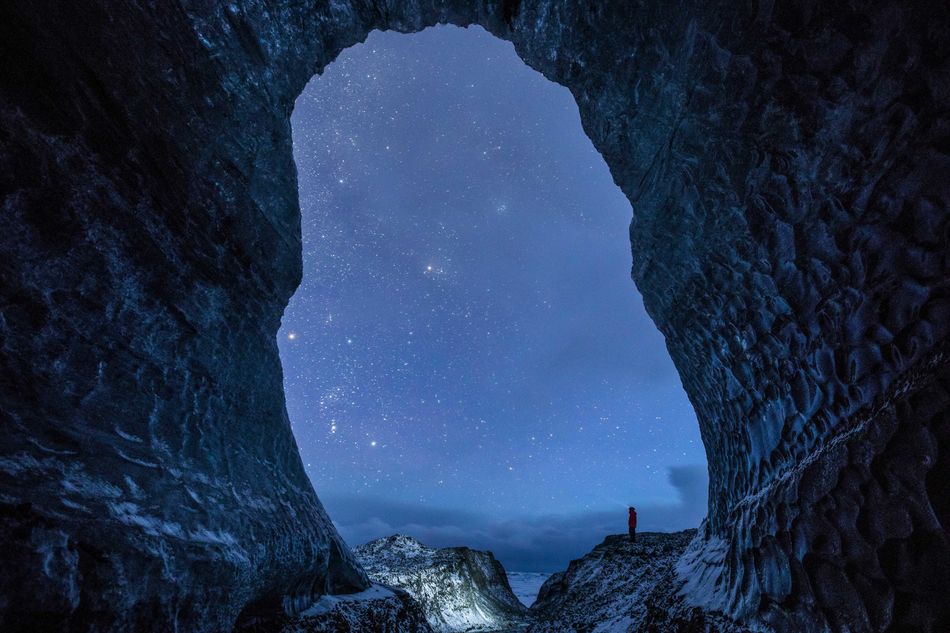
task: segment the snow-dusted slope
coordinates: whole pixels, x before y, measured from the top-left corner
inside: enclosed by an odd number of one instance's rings
[[[325,595],[297,616],[287,617],[277,626],[265,629],[279,633],[433,633],[418,604],[405,592],[374,584],[362,592],[337,596]]]
[[[406,590],[420,603],[430,625],[438,632],[493,631],[524,625],[527,618],[527,610],[519,601],[512,591],[503,568],[490,552],[478,551],[463,547],[436,549],[428,548],[409,536],[395,535],[359,546],[354,551],[373,581]]]
[[[573,560],[566,571],[554,574],[544,583],[531,610],[537,620],[528,633],[609,633],[687,631],[699,633],[731,633],[743,630],[718,619],[715,615],[687,608],[678,594],[681,583],[675,576],[675,564],[695,534],[696,529],[673,533],[641,533],[636,543],[630,543],[626,535],[609,536],[582,559]]]

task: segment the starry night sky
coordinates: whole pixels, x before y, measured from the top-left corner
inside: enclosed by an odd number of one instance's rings
[[[672,529],[695,526],[705,511],[705,457],[695,418],[658,331],[647,315],[629,274],[631,261],[627,231],[632,209],[584,132],[571,93],[522,64],[511,46],[476,28],[437,27],[414,35],[378,32],[343,53],[299,98],[292,118],[303,222],[304,280],[285,313],[279,335],[289,414],[308,474],[344,537],[352,544],[401,530],[435,546],[464,544],[493,549],[510,569],[558,569],[610,533],[625,531],[627,504],[639,506],[642,529]]]

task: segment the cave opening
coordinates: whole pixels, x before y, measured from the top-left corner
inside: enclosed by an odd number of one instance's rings
[[[643,529],[669,530],[695,527],[705,515],[707,479],[704,450],[695,416],[662,340],[630,279],[629,204],[583,130],[572,95],[521,62],[512,45],[476,27],[438,26],[413,34],[373,31],[365,42],[347,49],[298,96],[292,120],[302,220],[304,277],[285,312],[278,335],[288,412],[308,476],[349,545],[403,531],[434,546],[466,545],[494,551],[509,570],[555,571],[625,525],[627,504],[640,506]]]
[[[718,612],[747,629],[949,631],[950,509],[947,486],[950,407],[950,222],[947,177],[948,15],[918,3],[771,3],[394,2],[63,3],[55,10],[16,0],[0,8],[5,59],[2,99],[5,203],[2,331],[4,368],[2,478],[3,594],[0,629],[230,630],[238,613],[295,612],[331,595],[365,589],[369,580],[320,505],[289,427],[277,341],[278,320],[301,275],[300,220],[288,117],[311,74],[375,29],[415,31],[436,23],[477,24],[513,44],[524,62],[574,93],[587,132],[636,210],[631,227],[635,277],[695,406],[710,459],[710,522],[656,582],[655,601],[630,605],[619,592],[597,591],[612,600],[573,629],[600,627],[622,607],[644,627],[664,631],[717,628]],[[527,414],[483,418],[494,425],[483,444],[455,407],[441,420],[427,408],[416,425],[350,407],[340,419],[295,400],[294,383],[332,403],[391,403],[407,393],[380,357],[352,355],[363,342],[386,342],[378,333],[331,338],[290,307],[282,334],[291,417],[311,476],[348,540],[354,524],[391,528],[380,501],[460,542],[489,518],[505,527],[531,512],[517,498],[535,500],[544,512],[569,512],[572,485],[596,511],[602,484],[617,485],[623,501],[641,503],[630,458],[635,415],[618,435],[596,434],[606,449],[580,443],[581,406],[556,419]],[[562,264],[550,287],[563,291],[582,262],[556,236],[576,171],[543,170],[564,177],[550,186],[548,204],[505,203],[487,246],[515,242],[514,256],[527,258],[540,235],[546,261]],[[339,181],[323,212],[355,223],[337,242],[376,256],[406,250],[396,228],[426,205],[401,200],[391,178],[379,218],[367,220],[368,183],[384,182],[378,175]],[[338,255],[308,280],[373,297],[382,324],[411,320],[394,283],[358,284],[374,259],[307,242],[307,250]],[[548,480],[526,478],[526,469],[495,461],[524,442],[525,419],[569,439]],[[459,352],[465,344],[498,360],[530,335],[545,344],[565,338],[523,326],[509,348],[455,320],[448,348],[476,378],[491,373]],[[482,246],[479,267],[496,297],[524,268]],[[448,275],[477,269],[413,260],[402,268],[443,293]],[[536,380],[561,402],[599,373],[575,370],[567,380]],[[604,274],[541,324],[593,305]],[[506,533],[523,550],[525,532],[567,532],[572,525],[546,520]],[[581,333],[627,347],[601,323],[579,318]],[[532,404],[531,389],[500,376],[515,406]],[[349,521],[333,489],[373,509]],[[516,319],[530,292],[510,292],[498,305]],[[541,160],[566,156],[537,133],[532,142]],[[433,116],[406,135],[433,145]],[[445,226],[465,206],[459,196],[437,211]],[[530,121],[527,107],[507,110],[497,123]],[[438,458],[447,454],[460,473],[440,480]],[[486,180],[473,188],[483,201],[503,188]],[[485,147],[487,166],[505,166],[503,151]],[[611,506],[603,531],[617,532],[623,520]],[[415,150],[402,161],[421,171],[426,153]],[[525,236],[511,222],[537,209]],[[435,223],[425,218],[402,232],[415,237]],[[461,296],[476,298],[477,284],[459,282]],[[457,51],[443,47],[429,57],[448,62]],[[624,270],[617,295],[634,298]],[[504,68],[495,64],[488,81],[503,84]],[[472,386],[454,370],[446,384]],[[325,309],[303,311],[317,326]],[[323,360],[302,355],[313,342]],[[478,174],[456,164],[449,175]],[[633,349],[622,366],[645,357]]]

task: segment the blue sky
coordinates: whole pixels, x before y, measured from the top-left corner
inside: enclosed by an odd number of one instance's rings
[[[289,414],[309,476],[342,533],[353,544],[399,528],[434,546],[466,544],[495,550],[504,563],[524,570],[560,567],[611,532],[624,532],[627,504],[639,506],[643,528],[674,529],[696,525],[705,508],[705,456],[694,415],[659,334],[647,315],[630,276],[629,204],[583,131],[572,96],[520,62],[512,47],[477,28],[436,27],[414,35],[377,32],[344,53],[300,95],[292,118],[303,222],[304,281],[285,312],[279,337]],[[520,525],[529,534],[511,538]]]

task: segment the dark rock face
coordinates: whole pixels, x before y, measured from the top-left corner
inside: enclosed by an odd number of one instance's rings
[[[571,562],[567,570],[553,575],[543,585],[531,610],[536,622],[529,628],[528,633],[559,633],[569,631],[686,631],[724,633],[745,633],[745,628],[734,624],[722,615],[691,608],[676,593],[676,566],[682,554],[696,534],[696,529],[676,533],[640,533],[636,543],[630,543],[627,535],[609,536],[586,556]]]
[[[420,604],[433,630],[443,633],[478,631],[495,631],[520,627],[527,622],[527,610],[513,593],[504,569],[491,553],[460,547],[435,549],[424,546],[413,538],[401,535],[393,535],[354,548],[354,553],[372,580],[407,591]]]
[[[950,358],[950,142],[950,16],[943,6],[896,1],[833,3],[474,1],[207,2],[141,3],[9,1],[0,5],[0,376],[0,629],[219,630],[274,610],[295,613],[322,593],[362,590],[368,582],[335,533],[303,473],[284,410],[274,333],[301,271],[298,215],[288,113],[309,76],[376,27],[413,31],[438,22],[477,23],[514,43],[523,60],[575,94],[585,128],[633,204],[633,274],[696,407],[710,462],[710,518],[678,569],[688,603],[789,631],[950,630],[950,492]]]

